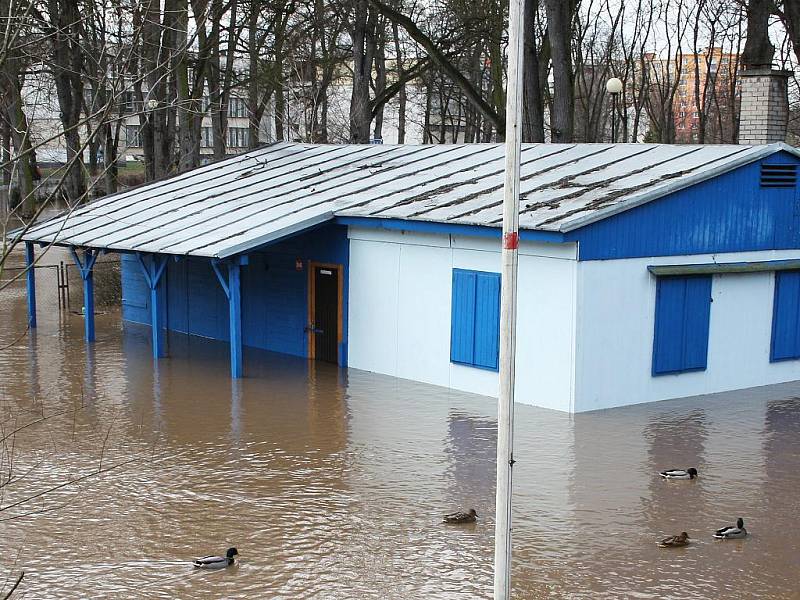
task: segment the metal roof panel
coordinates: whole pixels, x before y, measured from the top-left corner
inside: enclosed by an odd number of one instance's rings
[[[98,200],[33,227],[23,236],[23,240],[119,250],[220,257],[234,255],[340,216],[428,221],[457,224],[500,226],[505,148],[500,144],[420,145],[321,145],[277,143],[161,181],[154,182]],[[800,156],[798,151],[782,143],[766,146],[622,144],[524,144],[522,152],[520,228],[568,232],[782,150]]]

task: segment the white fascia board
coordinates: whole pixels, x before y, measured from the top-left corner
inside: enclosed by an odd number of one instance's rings
[[[295,234],[307,229],[334,219],[333,212],[327,212],[308,219],[248,240],[239,244],[227,247],[210,256],[214,258],[224,259],[237,254],[243,253],[261,246]]]

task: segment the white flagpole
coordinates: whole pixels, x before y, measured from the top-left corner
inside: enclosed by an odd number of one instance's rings
[[[510,599],[512,478],[513,466],[513,417],[516,341],[519,197],[522,112],[523,102],[523,19],[524,0],[510,0],[507,101],[506,106],[506,145],[503,214],[499,376],[495,547],[494,600],[506,600]]]

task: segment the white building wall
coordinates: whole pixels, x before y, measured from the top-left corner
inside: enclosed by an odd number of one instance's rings
[[[498,390],[498,376],[496,372],[450,363],[450,340],[452,268],[500,272],[499,242],[493,239],[375,230],[350,227],[349,322],[348,342],[350,367],[496,397]],[[572,405],[574,362],[575,283],[576,277],[575,246],[523,242],[520,247],[519,276],[518,353],[516,401],[523,403],[569,411]]]
[[[659,400],[706,394],[800,379],[800,361],[769,362],[774,284],[774,273],[726,274],[713,276],[707,370],[656,376],[651,376],[655,310],[656,278],[647,271],[647,265],[779,260],[800,257],[800,251],[757,252],[580,262],[578,268],[578,312],[575,411],[579,412]]]

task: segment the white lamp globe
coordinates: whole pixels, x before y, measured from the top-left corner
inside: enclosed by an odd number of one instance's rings
[[[619,78],[613,77],[607,81],[606,88],[609,93],[613,94],[617,94],[621,93],[623,89],[623,83]]]
[[[158,101],[155,99],[151,99],[147,101],[147,106],[148,110],[154,110],[159,107],[158,106]]]

